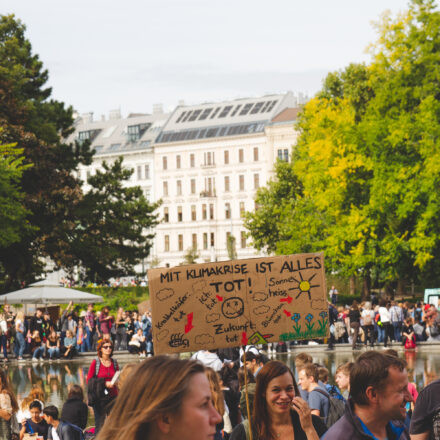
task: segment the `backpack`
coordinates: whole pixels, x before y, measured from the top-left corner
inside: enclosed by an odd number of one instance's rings
[[[433,440],[440,440],[440,409],[434,414],[433,419],[432,432],[432,436]]]
[[[345,411],[345,403],[342,401],[333,397],[329,394],[323,390],[319,388],[315,388],[314,391],[316,391],[327,397],[329,400],[329,409],[325,424],[329,428],[334,424],[344,415]]]
[[[371,312],[369,309],[363,318],[363,322],[364,326],[368,326],[373,324],[373,320],[371,316]]]
[[[78,433],[79,437],[80,440],[85,440],[85,436],[83,430],[79,427],[69,422],[63,420],[62,423],[69,426],[71,428]]]
[[[88,382],[87,386],[87,390],[88,406],[105,406],[110,399],[105,393],[105,379],[97,377],[101,363],[99,356],[95,361],[95,370],[94,375]],[[116,359],[112,358],[112,360],[115,371],[119,371],[119,367]]]

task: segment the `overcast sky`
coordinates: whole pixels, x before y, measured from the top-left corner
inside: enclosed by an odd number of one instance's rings
[[[163,103],[166,109],[172,109],[181,99],[189,104],[288,91],[317,92],[327,72],[342,68],[351,62],[369,61],[366,46],[377,39],[373,24],[387,8],[394,14],[407,8],[407,0],[268,0],[73,0],[1,0],[1,14],[13,13],[27,25],[27,36],[49,72],[54,97],[71,105],[81,113],[93,111],[97,117],[119,107],[125,116],[130,112],[151,112],[153,103]]]

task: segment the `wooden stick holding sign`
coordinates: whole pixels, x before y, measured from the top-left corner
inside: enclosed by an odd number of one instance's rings
[[[152,311],[153,341],[156,353],[185,352],[253,344],[266,344],[270,342],[324,338],[328,336],[328,311],[324,269],[324,253],[294,255],[238,260],[165,268],[150,269],[148,273]]]
[[[248,375],[248,370],[246,366],[246,346],[243,346],[243,358],[244,370],[245,392],[246,408],[248,417],[249,427],[249,440],[253,440],[252,423],[250,408],[249,402],[248,387],[248,380],[247,373]]]

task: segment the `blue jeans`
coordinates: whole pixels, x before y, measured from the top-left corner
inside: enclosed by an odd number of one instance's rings
[[[2,336],[1,334],[1,343],[3,350],[4,358],[6,359],[8,358],[7,353],[7,335],[3,334]]]
[[[58,347],[49,347],[48,350],[49,358],[52,359],[59,359],[60,357],[60,351]]]
[[[88,326],[85,327],[86,331],[86,338],[85,338],[83,343],[85,347],[85,350],[83,351],[92,351],[93,341],[93,333],[89,328]]]
[[[402,341],[401,332],[401,322],[392,322],[394,333],[394,338],[396,342],[400,342]]]
[[[23,355],[25,348],[25,339],[23,334],[17,331],[16,334],[15,338],[14,351],[17,357],[23,357]]]
[[[45,353],[45,347],[43,345],[36,348],[33,354],[33,358],[43,358],[43,357]]]

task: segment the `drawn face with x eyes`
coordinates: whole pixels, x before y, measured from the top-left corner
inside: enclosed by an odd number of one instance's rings
[[[243,315],[244,309],[244,304],[241,298],[236,297],[232,297],[225,300],[222,304],[222,312],[225,317],[231,319],[238,318],[238,317]]]

